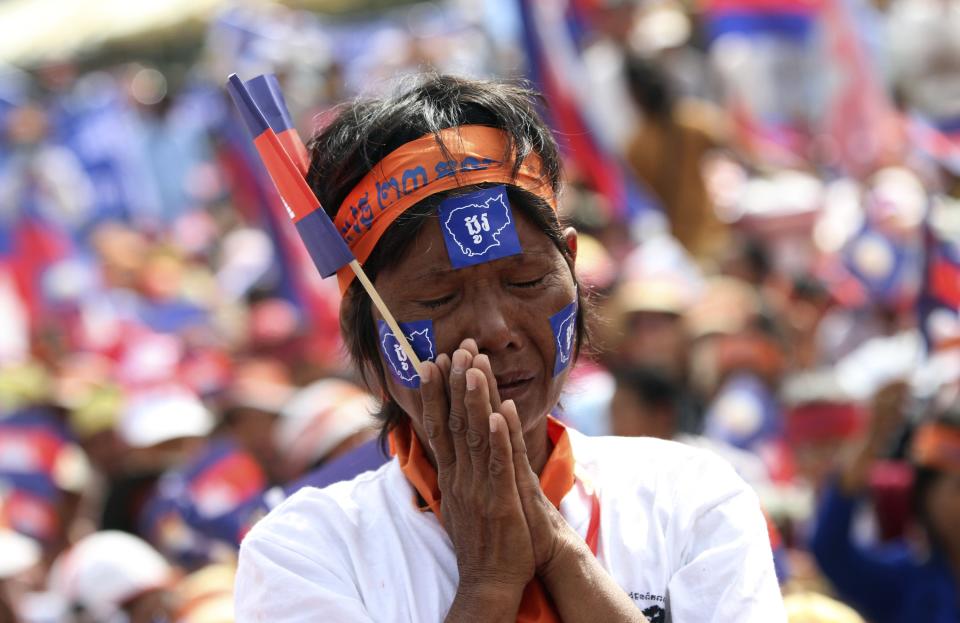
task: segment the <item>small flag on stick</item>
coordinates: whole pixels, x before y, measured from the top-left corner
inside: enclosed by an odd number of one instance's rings
[[[403,350],[420,375],[421,371],[420,361],[386,305],[309,187],[302,173],[246,87],[235,73],[228,78],[227,89],[253,139],[254,145],[274,184],[286,209],[321,276],[325,278],[335,274],[341,268],[349,265],[387,323]],[[279,110],[278,116],[290,119],[277,88],[267,101]],[[288,132],[296,133],[291,123]],[[297,136],[296,142],[302,143]]]
[[[245,82],[251,96],[256,104],[279,139],[287,154],[293,160],[301,174],[305,177],[309,164],[308,152],[293,123],[275,75],[271,74],[263,74]]]

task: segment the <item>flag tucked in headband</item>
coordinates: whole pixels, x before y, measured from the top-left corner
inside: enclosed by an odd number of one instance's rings
[[[282,143],[242,81],[235,74],[230,77],[227,87],[247,128],[253,137],[254,144],[288,212],[321,275],[326,278],[353,261],[354,257],[322,208],[300,171],[284,148]]]
[[[285,207],[319,272],[325,278],[347,267],[356,275],[398,340],[399,344],[419,374],[420,360],[401,331],[392,315],[315,196],[302,175],[306,165],[299,167],[295,162],[301,143],[290,123],[290,118],[275,82],[266,79],[253,81],[253,87],[276,124],[288,138],[286,148],[245,84],[234,74],[229,77],[227,88],[238,109],[264,165],[276,188]]]

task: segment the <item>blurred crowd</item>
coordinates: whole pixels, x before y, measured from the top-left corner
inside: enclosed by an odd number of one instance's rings
[[[349,366],[338,331],[338,288],[317,276],[221,87],[227,74],[276,73],[302,136],[307,139],[346,99],[385,91],[425,70],[535,81],[566,156],[563,216],[581,232],[576,270],[595,303],[589,348],[572,374],[559,416],[588,435],[650,435],[709,448],[727,458],[758,493],[767,515],[777,568],[792,622],[960,621],[960,206],[960,4],[954,0],[709,0],[472,1],[407,5],[339,20],[265,4],[228,8],[215,17],[189,66],[132,61],[93,67],[61,59],[19,69],[0,64],[0,622],[232,622],[232,577],[238,543],[251,525],[298,487],[331,483],[387,461],[375,428],[376,401]]]

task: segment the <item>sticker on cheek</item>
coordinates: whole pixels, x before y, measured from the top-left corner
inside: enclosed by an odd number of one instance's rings
[[[522,253],[505,186],[501,185],[464,195],[447,199],[440,204],[439,213],[441,228],[451,265],[457,269]]]
[[[576,335],[576,322],[578,307],[577,300],[574,301],[549,318],[556,350],[553,377],[557,375],[569,366],[572,357]]]
[[[410,388],[419,388],[420,380],[413,363],[403,350],[399,342],[384,320],[378,320],[380,346],[390,372],[399,383]],[[422,361],[433,361],[436,357],[435,341],[432,320],[427,320],[404,323],[398,323],[400,328],[406,336],[418,358]]]

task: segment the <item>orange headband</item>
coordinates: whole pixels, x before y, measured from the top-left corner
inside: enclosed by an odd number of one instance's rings
[[[549,183],[545,182],[541,173],[541,161],[538,155],[532,154],[525,158],[515,177],[513,173],[514,160],[508,149],[510,139],[504,131],[481,125],[466,125],[439,131],[439,137],[429,134],[403,145],[389,154],[372,168],[340,205],[334,224],[361,265],[366,261],[383,234],[399,215],[428,196],[451,189],[487,182],[514,184],[544,199],[556,211],[556,198]],[[337,272],[341,294],[345,294],[355,275],[348,266]]]
[[[916,432],[912,445],[911,454],[915,463],[924,467],[953,472],[960,472],[960,429],[945,425],[933,423],[921,426]]]

